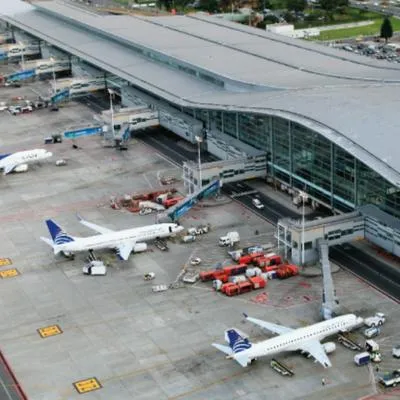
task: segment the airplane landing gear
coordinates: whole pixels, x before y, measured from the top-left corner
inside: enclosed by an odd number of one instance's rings
[[[93,250],[91,249],[88,250],[89,254],[87,260],[88,262],[97,261],[98,261],[98,260]]]

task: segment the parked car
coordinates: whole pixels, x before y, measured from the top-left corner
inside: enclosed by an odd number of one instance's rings
[[[384,324],[386,320],[386,318],[385,314],[381,313],[376,313],[375,316],[364,319],[364,324],[369,327],[371,327],[380,326]]]
[[[262,204],[260,200],[257,198],[253,198],[252,200],[252,204],[258,209],[262,209],[264,208],[264,204]]]
[[[369,339],[370,338],[377,336],[380,334],[380,328],[374,326],[364,330],[364,336]]]

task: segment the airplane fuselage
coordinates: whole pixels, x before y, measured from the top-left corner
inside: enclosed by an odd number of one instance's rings
[[[163,238],[171,236],[175,233],[172,228],[175,224],[166,224],[158,224],[142,227],[129,229],[82,238],[74,238],[74,241],[57,245],[57,248],[65,252],[76,252],[88,250],[105,249],[112,249],[122,242],[132,242],[137,243],[144,242],[158,238]]]
[[[31,150],[22,151],[10,154],[5,157],[0,159],[0,169],[4,169],[10,165],[14,166],[18,166],[22,164],[28,164],[32,163],[51,157],[52,153],[44,149],[35,149]]]
[[[354,314],[349,314],[326,321],[321,322],[313,325],[291,331],[261,342],[253,344],[251,348],[241,353],[243,356],[245,352],[249,359],[254,359],[258,357],[270,355],[285,351],[293,351],[298,350],[301,346],[301,344],[311,340],[316,340],[320,341],[326,337],[333,335],[341,331],[351,330],[357,323],[357,318]]]

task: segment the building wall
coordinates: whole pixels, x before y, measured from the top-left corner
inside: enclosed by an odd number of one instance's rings
[[[268,163],[267,172],[270,177],[293,188],[306,191],[311,198],[327,206],[343,212],[348,212],[361,205],[372,204],[393,215],[400,217],[400,188],[394,186],[373,170],[340,147],[334,144],[319,134],[299,124],[278,117],[253,114],[219,111],[195,110],[186,109],[186,112],[203,121],[209,129],[222,132],[258,149],[266,152]]]

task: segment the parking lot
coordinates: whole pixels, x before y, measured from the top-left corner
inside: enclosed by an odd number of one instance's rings
[[[400,42],[394,39],[389,43],[387,44],[369,41],[361,42],[351,41],[338,44],[335,44],[334,47],[339,48],[352,53],[372,58],[379,60],[384,60],[395,63],[400,63]]]
[[[150,243],[150,251],[132,255],[128,262],[120,262],[112,251],[95,252],[110,265],[106,276],[93,277],[81,274],[86,255],[78,254],[73,261],[57,256],[38,237],[48,235],[44,220],[52,217],[71,235],[88,236],[94,233],[78,223],[76,212],[90,221],[115,230],[155,223],[154,214],[140,216],[110,207],[110,197],[158,189],[163,172],[172,175],[176,167],[142,142],[132,140],[127,151],[122,152],[102,146],[100,136],[77,139],[78,149],[73,149],[70,141],[44,146],[43,139],[53,132],[59,133],[68,127],[93,120],[93,111],[82,104],[72,103],[53,113],[46,109],[16,116],[5,112],[0,115],[1,132],[0,139],[1,153],[45,146],[54,153],[53,158],[31,166],[27,172],[0,176],[0,258],[9,258],[12,264],[1,266],[0,337],[3,352],[29,399],[79,399],[86,390],[85,399],[265,399],[265,393],[275,399],[356,399],[381,391],[374,383],[373,367],[356,367],[353,362],[354,352],[337,345],[337,351],[330,356],[334,367],[327,370],[297,354],[280,354],[276,358],[293,368],[295,375],[291,379],[281,376],[269,367],[270,358],[260,359],[249,368],[243,368],[212,347],[211,342],[223,342],[224,329],[234,326],[248,333],[254,342],[269,336],[242,320],[242,312],[266,320],[295,327],[318,322],[321,299],[321,278],[294,277],[283,281],[269,281],[267,288],[230,298],[215,292],[209,283],[188,284],[160,293],[153,293],[152,284],[172,284],[192,257],[202,258],[198,270],[215,268],[217,264],[229,260],[225,249],[217,246],[218,238],[230,231],[239,231],[242,246],[273,242],[274,227],[234,201],[219,206],[194,209],[180,221],[187,228],[210,222],[211,230],[192,243],[185,244],[168,240],[169,251],[163,252]],[[364,317],[381,310],[389,317],[376,341],[383,346],[382,370],[399,368],[390,354],[391,344],[400,344],[398,329],[399,306],[345,271],[333,275],[343,312],[353,312]],[[17,92],[26,97],[30,85],[19,88],[0,88],[0,98],[8,98]],[[155,273],[155,279],[147,283],[142,277],[149,272]],[[67,166],[57,167],[54,163],[60,158],[68,160]],[[326,378],[328,384],[321,386],[321,378]]]

